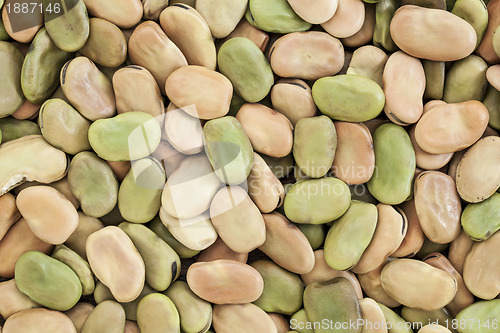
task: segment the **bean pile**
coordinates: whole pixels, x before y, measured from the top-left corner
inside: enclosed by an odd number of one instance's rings
[[[311,0],[4,0],[0,4],[0,333],[426,333],[500,333],[500,0]]]

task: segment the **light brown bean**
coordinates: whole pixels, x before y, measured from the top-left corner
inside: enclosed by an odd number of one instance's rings
[[[470,251],[475,242],[462,230],[458,237],[451,243],[449,249],[448,254],[448,258],[451,263],[455,268],[459,274],[463,275],[463,269],[465,260],[467,255]]]
[[[259,47],[262,52],[264,52],[269,42],[269,35],[265,32],[253,26],[243,17],[234,30],[224,39],[222,41],[219,45],[221,45],[226,41],[231,38],[238,37],[244,37],[250,40]]]
[[[317,109],[313,99],[311,89],[304,81],[297,79],[281,79],[272,87],[270,95],[272,103],[275,110],[285,115],[289,119],[294,127],[297,121],[303,118],[316,116],[317,112]]]
[[[409,131],[409,134],[415,154],[416,162],[417,167],[427,170],[436,170],[441,168],[445,166],[453,157],[454,153],[434,154],[428,153],[421,148],[418,144],[415,137],[415,126],[412,126]],[[430,102],[426,103],[429,104]]]
[[[277,333],[277,329],[271,318],[260,308],[253,304],[239,304],[235,305],[218,305],[214,306],[213,315],[213,325],[215,330],[219,333],[237,333],[254,332]]]
[[[27,296],[20,291],[17,287],[14,278],[0,283],[0,314],[4,319],[8,319],[12,315],[18,312],[25,310],[42,307],[40,305],[32,300]]]
[[[246,264],[248,257],[248,253],[239,253],[232,250],[225,244],[223,240],[219,237],[214,243],[207,248],[200,252],[197,261],[200,262],[205,262],[219,260],[223,259],[228,260],[238,261]]]
[[[237,261],[227,260],[216,260],[208,262],[198,262],[191,265],[188,269],[186,279],[191,290],[201,298],[216,304],[236,304],[252,302],[259,298],[263,290],[263,279],[259,272],[249,265]]]
[[[414,188],[414,197],[416,210],[422,230],[427,237],[434,243],[445,244],[451,242],[459,235],[461,227],[460,222],[460,218],[462,210],[459,196],[456,190],[455,183],[451,177],[439,171],[425,171],[416,177]]]
[[[386,100],[384,111],[390,120],[399,125],[403,126],[417,122],[421,117],[423,110],[423,104],[422,100],[426,84],[424,69],[419,59],[412,57],[401,51],[392,54],[388,59],[383,72],[383,88]]]
[[[407,218],[408,223],[407,232],[400,246],[391,256],[396,257],[412,257],[419,251],[423,244],[425,237],[421,228],[419,220],[417,215],[413,197],[413,199],[404,202],[399,206],[402,210]]]
[[[242,106],[236,115],[236,119],[240,122],[248,137],[255,151],[274,157],[283,157],[291,153],[293,145],[293,135],[292,131],[293,127],[290,121],[282,114],[261,104],[246,103]]]
[[[364,76],[376,82],[382,87],[383,82],[383,76],[384,68],[388,59],[387,54],[380,48],[370,45],[366,45],[356,49],[353,54],[346,73],[349,74],[356,74]]]
[[[363,25],[365,16],[365,9],[363,1],[359,0],[339,0],[337,9],[332,18],[321,25],[322,28],[330,34],[338,38],[344,38],[352,36],[360,30]]]
[[[372,41],[373,37],[376,19],[375,16],[375,4],[365,3],[364,2],[365,10],[365,16],[363,24],[361,28],[358,32],[351,36],[346,38],[341,39],[343,45],[350,47],[360,47],[363,45],[368,44]]]
[[[21,216],[21,214],[18,209],[16,205],[16,198],[10,193],[6,193],[0,197],[0,242],[9,229]]]
[[[396,12],[390,24],[390,32],[395,44],[405,52],[414,57],[437,61],[453,61],[461,59],[471,54],[474,50],[476,45],[477,37],[475,30],[470,24],[461,18],[449,12],[443,10],[426,8],[412,5],[406,5],[399,8]]]
[[[307,32],[296,32],[285,35],[276,40],[272,46],[270,51],[270,64],[275,74],[281,77],[285,77],[298,78],[306,80],[315,80],[325,76],[332,76],[338,73],[342,68],[344,61],[344,50],[341,42],[336,38],[326,33],[317,31],[309,31]]]
[[[309,273],[313,269],[315,261],[313,251],[309,242],[303,233],[285,217],[277,212],[267,214],[263,214],[266,228],[266,235],[265,242],[258,248],[263,252],[277,264],[290,271],[299,274]]]
[[[102,18],[116,25],[121,28],[127,29],[132,27],[138,23],[141,19],[143,14],[143,8],[141,2],[137,0],[110,0],[106,1],[94,0],[83,0],[89,13],[94,16]]]
[[[337,10],[338,6],[338,0],[322,0],[316,1],[312,7],[308,1],[302,0],[288,0],[288,2],[294,11],[304,20],[312,24],[320,24],[325,22],[331,19]]]
[[[38,308],[34,309],[24,310],[13,315],[6,321],[2,332],[5,333],[30,332],[34,333],[57,332],[72,333],[76,333],[76,330],[70,318],[61,312],[47,309]]]
[[[415,132],[415,137],[418,144],[423,150],[429,153],[438,154],[450,153],[461,150],[470,146],[480,138],[488,123],[489,117],[487,109],[481,102],[475,101],[467,101],[467,102],[448,104],[435,106],[422,116],[416,125]]]

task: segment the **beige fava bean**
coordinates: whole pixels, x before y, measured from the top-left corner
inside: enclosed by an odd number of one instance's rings
[[[64,313],[71,319],[71,320],[76,329],[77,333],[80,333],[82,328],[85,321],[89,315],[93,310],[95,306],[89,303],[83,302],[78,302],[74,307]]]
[[[328,281],[337,277],[342,277],[346,278],[350,282],[356,293],[358,299],[363,299],[363,292],[359,282],[355,275],[350,271],[342,271],[336,270],[330,267],[326,262],[324,255],[324,250],[315,250],[314,253],[315,262],[314,263],[314,267],[309,273],[303,274],[301,276],[302,281],[307,285],[314,282],[323,282]]]
[[[230,81],[223,75],[206,67],[190,65],[177,69],[170,75],[166,81],[165,89],[168,97],[175,105],[184,109],[190,116],[202,119],[212,119],[222,117],[228,113],[233,92],[233,87]],[[194,103],[195,108],[184,108]]]
[[[197,262],[205,262],[219,260],[221,259],[237,261],[244,263],[246,263],[248,258],[248,253],[238,253],[230,249],[223,241],[219,236],[214,243],[207,248],[202,251],[198,257]]]
[[[20,332],[41,333],[57,332],[66,333],[76,333],[76,330],[70,318],[62,312],[39,308],[41,309],[32,309],[19,312],[13,315],[6,321],[2,333],[16,333]]]
[[[423,114],[427,113],[429,110],[436,106],[441,105],[446,105],[447,103],[442,100],[431,100],[425,104],[423,108]]]
[[[158,24],[153,21],[146,21],[135,28],[129,40],[128,49],[130,58],[133,63],[146,68],[154,77],[162,92],[165,93],[164,89],[166,81],[169,75],[177,69],[188,64],[186,59],[180,50],[167,36]]]
[[[77,227],[79,219],[78,214],[74,206],[65,196],[55,189],[49,186],[33,186],[22,190],[17,197],[16,202],[18,209],[26,220],[30,228],[38,238],[48,243],[55,244],[61,244],[67,240]]]
[[[366,125],[359,123],[341,122],[339,121],[334,123],[337,134],[337,146],[334,159],[332,166],[332,171],[336,177],[348,184],[361,184],[367,182],[373,174],[375,166],[375,157],[373,147],[373,142],[371,134]]]
[[[263,217],[256,205],[252,201],[245,190],[239,186],[228,186],[221,189],[216,193],[210,205],[210,216],[216,231],[229,248],[238,253],[247,253],[262,245],[264,243],[266,235],[266,229]]]
[[[386,99],[384,110],[389,119],[395,123],[403,126],[417,122],[421,116],[423,111],[423,105],[422,101],[426,83],[424,69],[419,59],[412,57],[401,51],[392,54],[388,59],[383,72],[383,88]]]
[[[189,286],[192,291],[201,298],[216,304],[235,304],[252,302],[259,298],[263,290],[263,279],[259,272],[249,265],[240,262],[229,260],[218,260],[207,262],[198,262],[191,265],[188,269],[186,278]]]
[[[2,19],[4,28],[8,35],[12,38],[18,42],[23,43],[30,43],[33,39],[38,31],[43,25],[44,18],[43,12],[39,10],[34,11],[31,15],[22,14],[12,15],[10,12],[9,14],[7,9],[15,6],[16,1],[12,0],[7,0],[3,6],[2,13]],[[18,29],[14,29],[10,19],[11,16],[15,17],[16,21],[15,25]],[[13,9],[13,14],[15,14],[15,10]],[[20,29],[21,27],[27,29]],[[21,20],[20,22],[16,20]]]
[[[357,275],[358,280],[364,292],[367,296],[384,305],[388,307],[396,307],[402,305],[383,290],[381,282],[381,272],[385,265],[391,261],[388,260],[376,269],[372,271],[365,274],[361,274]]]
[[[252,25],[243,17],[236,27],[219,45],[221,45],[229,39],[237,37],[244,37],[250,40],[259,47],[259,48],[263,53],[267,47],[269,40],[269,35],[265,32],[257,28]]]
[[[481,102],[475,101],[468,101],[460,103],[455,103],[435,106],[422,116],[416,125],[415,132],[415,137],[418,144],[425,152],[436,154],[442,154],[449,153],[461,150],[470,146],[479,139],[487,126],[489,118],[488,110]]]
[[[4,319],[8,319],[12,315],[18,312],[25,310],[41,307],[40,305],[32,300],[27,296],[20,291],[17,287],[14,278],[0,283],[0,314]]]
[[[41,106],[40,104],[34,104],[30,102],[30,101],[26,99],[23,103],[12,115],[13,118],[22,120],[27,119],[33,119],[38,113]]]
[[[451,242],[459,235],[461,227],[460,220],[462,210],[459,196],[456,190],[455,183],[451,177],[439,171],[425,171],[418,175],[415,181],[414,190],[414,197],[415,207],[422,230],[429,240],[435,243],[444,244]]]
[[[172,174],[168,175],[168,179],[162,194],[162,206],[169,215],[179,219],[188,219],[200,215],[208,209],[214,196],[222,184],[213,171],[210,163],[205,155],[200,154],[189,157],[182,161],[177,169]]]
[[[483,299],[489,300],[498,296],[500,292],[500,256],[496,255],[500,252],[500,232],[497,232],[486,240],[474,243],[471,250],[465,260],[463,272],[463,276],[465,284],[470,292],[476,296]]]
[[[458,193],[462,199],[468,202],[475,203],[483,201],[488,198],[496,192],[500,186],[500,138],[494,136],[490,136],[480,140],[468,149],[458,165],[456,173],[456,186]]]
[[[366,45],[358,48],[354,51],[348,68],[346,74],[355,74],[364,76],[376,82],[382,87],[384,68],[388,58],[387,54],[380,48],[370,45]]]
[[[409,307],[428,311],[432,311],[443,307],[451,302],[457,291],[457,283],[454,277],[448,273],[420,261],[411,259],[398,259],[387,264],[381,272],[381,281],[383,289],[392,297],[400,303]]]
[[[304,234],[300,230],[285,217],[277,212],[267,214],[263,214],[266,228],[266,235],[265,242],[258,248],[278,265],[292,272],[299,274],[304,274],[308,273],[313,269],[315,261],[312,247]]]
[[[213,311],[213,325],[215,330],[219,333],[240,333],[253,332],[274,333],[278,333],[276,326],[271,318],[264,311],[254,304],[239,304],[235,305],[215,305]]]
[[[85,57],[78,57],[67,62],[61,71],[61,86],[64,94],[75,108],[86,118],[93,121],[99,119],[109,118],[115,114],[115,100],[112,85],[110,81],[96,66],[92,61]]]
[[[422,260],[423,261],[452,275],[456,279],[457,283],[457,293],[455,297],[446,307],[452,314],[454,317],[461,311],[473,303],[474,303],[474,297],[471,293],[467,288],[464,282],[462,277],[456,270],[446,257],[440,253],[432,253]]]
[[[196,65],[203,66],[212,70],[216,69],[217,56],[215,47],[209,26],[200,14],[193,8],[184,4],[177,4],[167,7],[160,15],[160,25],[166,34],[180,49],[186,58],[187,62],[191,65]]]
[[[427,8],[411,5],[406,5],[399,8],[396,12],[390,24],[390,32],[395,44],[405,52],[414,57],[437,61],[453,61],[461,59],[471,54],[474,50],[476,45],[477,37],[475,30],[468,22],[450,12],[444,10]]]
[[[361,333],[387,333],[388,330],[385,324],[385,319],[384,314],[381,309],[377,302],[370,298],[364,298],[358,301],[361,309],[361,312],[364,320],[362,330],[361,328]]]
[[[164,122],[163,135],[172,146],[179,152],[188,155],[198,154],[203,148],[203,133],[200,120],[187,113],[197,109],[197,108],[192,105],[182,108],[177,108],[177,106],[170,102],[166,112]]]
[[[402,242],[400,246],[391,256],[394,257],[412,257],[419,251],[423,244],[425,237],[421,228],[416,211],[414,201],[414,197],[410,200],[406,201],[399,206],[407,218],[408,224],[407,231],[405,237]]]
[[[415,126],[412,126],[409,131],[409,135],[415,152],[416,164],[419,168],[426,170],[436,170],[441,168],[447,164],[453,157],[454,153],[434,154],[428,153],[421,148],[418,144],[415,137]]]
[[[105,1],[97,0],[83,0],[89,13],[93,16],[102,18],[116,25],[121,28],[126,29],[130,28],[137,24],[141,20],[143,13],[143,8],[140,1],[134,0],[109,0]]]
[[[441,325],[432,324],[428,324],[424,326],[417,332],[420,333],[451,333],[451,331],[447,328]]]
[[[344,38],[352,36],[360,30],[364,22],[365,16],[365,8],[362,0],[338,0],[338,6],[336,11],[332,18],[321,25],[324,30],[333,36],[339,38]]]
[[[364,2],[365,10],[365,16],[363,24],[361,28],[358,32],[351,36],[346,38],[341,39],[343,45],[349,47],[359,47],[366,44],[370,43],[372,41],[375,27],[376,20],[375,9],[376,5]]]
[[[306,32],[296,32],[284,35],[278,39],[272,46],[270,52],[270,64],[275,74],[281,77],[290,77],[308,80],[315,80],[325,76],[332,76],[336,74],[341,70],[344,63],[344,50],[341,42],[336,38],[326,33],[318,31],[310,31]]]
[[[500,65],[495,65],[490,67],[489,67],[486,72],[486,77],[489,84],[493,86],[495,89],[500,90]]]
[[[196,9],[204,18],[210,28],[212,36],[219,39],[227,37],[235,28],[244,15],[248,4],[248,0],[240,0],[236,1],[232,0],[200,0],[195,2]]]
[[[141,333],[138,324],[134,321],[126,320],[125,325],[124,333]]]
[[[95,232],[87,238],[86,249],[88,260],[93,272],[100,281],[109,288],[115,299],[120,302],[130,302],[136,299],[142,291],[145,280],[145,265],[142,258],[132,242],[125,232],[121,229],[115,226],[108,226]]]
[[[25,219],[21,218],[10,228],[0,243],[0,277],[7,278],[14,278],[15,265],[20,256],[29,251],[38,251],[48,254],[53,250],[53,245],[45,242],[36,237],[28,225]]]
[[[338,6],[338,0],[323,0],[315,1],[313,6],[310,2],[303,0],[288,0],[289,4],[295,12],[304,20],[312,24],[320,24],[325,22],[332,18],[336,11]]]
[[[380,266],[392,253],[398,249],[406,234],[408,225],[407,218],[401,210],[385,204],[380,203],[377,205],[378,217],[376,230],[370,243],[362,255],[358,263],[351,269],[353,273],[361,274],[370,272]]]
[[[155,117],[162,115],[164,112],[164,105],[160,90],[153,76],[146,68],[138,66],[127,66],[116,71],[112,79],[116,102],[116,106],[118,113],[137,111],[145,112]]]
[[[270,213],[276,208],[282,205],[284,198],[285,192],[282,184],[274,174],[261,156],[255,153],[254,154],[254,162],[251,171],[247,180],[248,186],[248,192],[250,197],[262,213]]]
[[[303,118],[316,116],[317,112],[317,109],[313,99],[311,89],[304,81],[297,79],[281,79],[272,87],[270,95],[272,104],[275,110],[285,115],[289,119],[294,127],[297,121]]]
[[[114,68],[119,66],[125,61],[127,52],[127,44],[123,32],[114,24],[104,19],[98,18],[90,18],[89,22],[90,26],[90,34],[86,44],[79,52],[83,55],[91,59],[95,62],[103,66]]]
[[[282,114],[261,104],[245,103],[236,114],[236,118],[240,123],[248,136],[255,151],[274,157],[283,157],[291,153],[293,145],[293,135],[292,131],[293,127],[289,120]]]
[[[448,258],[451,264],[452,264],[459,274],[463,275],[463,269],[465,260],[467,255],[470,251],[475,242],[462,230],[458,237],[451,243],[448,252]]]
[[[9,229],[21,216],[21,215],[16,205],[16,198],[10,193],[6,193],[0,196],[0,242]]]

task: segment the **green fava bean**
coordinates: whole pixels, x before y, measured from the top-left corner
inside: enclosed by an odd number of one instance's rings
[[[476,48],[480,43],[487,28],[488,22],[488,12],[485,3],[481,0],[457,0],[454,4],[451,12],[469,23],[473,27],[476,32],[477,36],[477,41]]]
[[[38,121],[42,134],[46,140],[54,146],[69,154],[74,155],[82,151],[91,149],[88,139],[88,132],[91,122],[84,117],[70,105],[61,99],[50,99],[43,104],[40,109]]]
[[[304,288],[302,281],[299,276],[284,269],[269,260],[258,260],[250,265],[262,275],[264,282],[264,289],[261,296],[253,303],[262,309],[267,312],[273,312],[283,314],[290,315],[297,311],[301,308]]]
[[[176,281],[163,293],[171,299],[178,311],[180,316],[180,325],[183,332],[188,333],[205,333],[210,328],[212,321],[212,308],[210,303],[200,298],[192,292],[186,282],[182,281]]]
[[[445,81],[445,62],[422,59],[422,64],[424,69],[426,85],[424,94],[424,98],[429,99],[434,99],[439,100],[443,98],[444,87]]]
[[[260,49],[250,39],[240,37],[230,39],[223,44],[219,50],[218,57],[218,64],[220,72],[229,79],[233,85],[235,92],[248,102],[253,103],[260,101],[268,94],[274,82],[274,76],[268,61]]]
[[[15,267],[15,279],[18,289],[36,302],[48,308],[61,311],[66,311],[73,307],[78,301],[82,294],[82,286],[77,275],[71,268],[59,261],[37,251],[29,251],[22,255],[18,260]]]
[[[254,156],[252,147],[248,137],[237,119],[231,116],[214,119],[209,121],[204,125],[203,130],[205,145],[205,152],[216,174],[221,181],[229,185],[234,185],[239,184],[247,178],[251,170]]]
[[[89,315],[82,326],[81,333],[105,332],[110,333],[123,333],[125,326],[125,312],[122,306],[117,301],[107,300],[97,305]]]
[[[281,33],[283,34],[300,31],[305,31],[310,29],[312,25],[300,18],[290,6],[287,0],[275,0],[271,1],[265,0],[249,0],[248,8],[245,17],[249,23],[257,28],[268,32]]]
[[[91,295],[94,291],[95,287],[95,283],[93,274],[90,267],[89,263],[71,249],[64,245],[61,244],[56,246],[52,255],[53,258],[56,259],[70,267],[77,275],[82,285],[82,295]]]
[[[7,117],[0,120],[0,129],[2,132],[3,143],[25,136],[30,135],[40,135],[41,133],[40,127],[35,123],[31,121],[27,120],[22,120],[16,119],[12,117]]]
[[[473,100],[482,100],[487,86],[486,72],[488,68],[487,64],[481,57],[474,55],[467,56],[468,57],[455,62],[453,64],[447,72],[444,87],[444,96],[443,100],[448,103],[458,103]]]
[[[320,116],[316,117],[300,119],[295,126],[293,150],[293,154],[296,162],[303,173],[312,178],[318,178],[324,176],[330,169],[334,160],[337,143],[337,134],[332,120],[326,116]]]
[[[178,241],[170,232],[161,221],[158,215],[147,225],[156,234],[165,242],[174,249],[174,251],[178,254],[180,258],[186,259],[187,258],[191,258],[200,252],[199,250],[194,250],[187,247]]]
[[[471,239],[478,241],[487,239],[500,229],[500,193],[494,193],[491,197],[481,202],[468,204],[464,210],[461,217],[461,223],[464,230]]]
[[[398,48],[392,39],[390,32],[390,24],[393,17],[399,5],[396,0],[381,0],[377,2],[375,12],[376,12],[375,25],[373,35],[373,42],[375,46],[381,47],[390,52],[398,51]]]
[[[0,41],[6,41],[10,39],[10,37],[5,29],[5,27],[2,19],[0,14]],[[0,7],[1,9],[1,5]]]
[[[141,333],[155,333],[159,332],[180,333],[180,321],[179,314],[173,302],[165,295],[158,293],[154,293],[144,297],[139,303],[137,310],[137,320]]]
[[[498,328],[498,318],[500,318],[500,299],[495,299],[493,300],[476,302],[463,310],[456,316],[456,319],[459,323],[464,322],[474,322],[474,325],[467,325],[463,329],[463,325],[458,327],[458,332],[463,333],[497,333],[500,331]]]
[[[325,238],[325,232],[322,225],[304,224],[297,223],[296,225],[306,237],[308,240],[313,250],[315,250],[319,248],[323,243]]]
[[[21,87],[21,72],[23,61],[23,55],[20,50],[11,43],[0,41],[0,118],[8,116],[15,112],[23,103],[24,99]]]
[[[351,198],[350,191],[346,184],[337,178],[329,177],[318,179],[309,179],[295,183],[289,190],[284,201],[284,211],[287,218],[296,223],[317,224],[321,224],[333,221],[343,215],[347,210],[350,204]]]
[[[44,11],[45,28],[56,46],[62,50],[68,52],[75,52],[84,46],[89,36],[89,20],[87,10],[83,0],[60,0],[64,12],[48,11]],[[43,0],[43,4],[45,8],[49,8],[50,4],[56,5],[53,0]]]
[[[122,222],[119,226],[130,238],[141,255],[144,261],[146,270],[146,282],[153,288],[159,291],[165,290],[179,276],[181,265],[180,259],[173,249],[158,236],[144,225]]]
[[[46,29],[42,27],[36,35],[31,44],[29,51],[24,60],[21,75],[21,84],[24,95],[32,104],[40,104],[50,97],[56,89],[59,83],[59,76],[61,69],[68,60],[72,57],[72,53],[67,52],[59,49],[50,37]]]
[[[118,183],[112,170],[107,163],[92,152],[82,152],[73,157],[68,170],[68,179],[70,190],[78,200],[84,213],[89,216],[98,218],[103,216],[112,211],[117,202],[118,192]]]
[[[337,327],[344,327],[343,323],[355,323],[362,318],[361,311],[356,293],[350,282],[346,278],[338,277],[325,282],[314,282],[307,285],[304,292],[304,308],[307,315],[311,322],[321,322],[326,318],[331,325],[327,327],[315,328],[313,332],[320,333],[359,333],[361,330],[361,325],[356,325],[347,329]]]
[[[90,126],[88,135],[90,144],[95,152],[102,158],[109,161],[125,161],[134,160],[146,157],[154,151],[159,145],[161,138],[161,129],[155,118],[144,112],[127,112],[111,118],[97,120]]]
[[[393,205],[399,204],[406,200],[411,194],[413,181],[416,165],[415,153],[410,139],[408,134],[403,127],[393,124],[384,124],[377,128],[373,136],[375,156],[375,171],[372,177],[368,183],[368,188],[371,194],[378,200],[383,203]]]
[[[352,267],[358,263],[363,253],[370,243],[376,228],[377,223],[378,213],[376,206],[372,204],[354,200],[345,214],[340,218],[334,222],[326,237],[324,245],[324,257],[329,266],[337,270],[346,270]]]
[[[387,327],[391,327],[392,328],[388,329],[388,333],[412,333],[413,331],[406,325],[406,321],[397,314],[392,310],[386,306],[380,303],[378,303],[378,304],[384,315],[385,320],[387,324]]]
[[[118,206],[121,214],[124,219],[130,222],[139,223],[145,223],[151,221],[157,214],[161,205],[161,195],[166,179],[165,172],[160,162],[152,157],[148,157],[133,162],[130,170],[121,183],[118,194]]]
[[[385,103],[385,97],[382,88],[374,81],[368,78],[358,75],[352,74],[346,75],[339,75],[332,77],[324,77],[316,81],[312,88],[312,93],[314,101],[322,113],[333,119],[337,120],[353,122],[363,122],[374,118],[379,115],[383,108]]]
[[[492,86],[489,86],[486,93],[483,103],[487,108],[489,113],[489,126],[495,129],[500,130],[500,93],[497,89]]]

